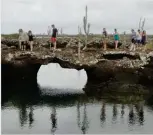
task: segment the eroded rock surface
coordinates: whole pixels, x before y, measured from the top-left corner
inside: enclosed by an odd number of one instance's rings
[[[87,72],[88,80],[85,91],[87,90],[89,91],[95,89],[95,91],[102,91],[101,86],[104,88],[109,86],[111,90],[111,83],[115,81],[115,85],[123,79],[116,81],[117,77],[115,76],[121,73],[133,74],[136,78],[137,81],[134,83],[146,83],[151,84],[153,81],[153,52],[144,52],[140,51],[134,52],[130,52],[127,50],[114,50],[102,51],[102,49],[93,48],[89,48],[84,51],[81,50],[80,57],[78,57],[78,48],[72,47],[60,48],[54,53],[50,50],[43,46],[39,46],[35,47],[33,52],[27,51],[23,52],[14,47],[9,47],[3,44],[2,47],[1,61],[2,65],[2,72],[7,73],[6,69],[13,70],[8,72],[10,73],[5,78],[6,82],[8,77],[12,74],[15,78],[17,73],[16,68],[20,73],[19,78],[23,78],[27,80],[31,80],[31,82],[36,79],[37,73],[41,65],[51,63],[59,63],[61,67],[66,68],[73,68],[79,70],[83,69]],[[129,89],[129,85],[134,89],[136,89],[134,85],[126,81],[127,86],[121,84],[119,89]],[[112,86],[115,87],[114,83]],[[118,89],[118,87],[115,88]]]
[[[84,38],[74,37],[58,37],[57,40],[57,47],[59,48],[63,48],[67,47],[72,48],[78,48],[78,43],[80,40],[81,46],[82,49],[84,46]],[[103,44],[102,39],[100,38],[91,38],[88,40],[87,47],[90,48],[102,48]],[[34,41],[35,46],[42,46],[48,48],[49,48],[50,44],[50,39],[48,38],[36,38]],[[19,43],[17,39],[3,39],[2,38],[1,43],[7,45],[8,47],[15,46],[17,48],[19,47]],[[114,48],[115,46],[115,45],[114,41],[110,41],[107,46],[109,47],[107,48]],[[120,47],[122,44],[120,41],[118,46]]]

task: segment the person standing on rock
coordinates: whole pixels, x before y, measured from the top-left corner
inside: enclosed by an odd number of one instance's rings
[[[140,47],[141,42],[142,38],[142,35],[140,30],[138,30],[137,35],[136,39],[137,37],[137,47]]]
[[[51,43],[53,43],[54,47],[54,52],[56,49],[56,40],[58,32],[57,28],[56,30],[54,23],[52,26],[52,29],[53,27],[52,32]],[[51,50],[51,45],[50,48]]]
[[[30,50],[33,51],[33,35],[31,30],[28,31],[29,40]]]
[[[19,29],[19,39],[18,37],[19,43],[19,48],[24,51],[26,50],[26,45],[28,41],[28,36],[26,32],[25,32],[21,29]]]
[[[107,50],[107,46],[108,38],[108,34],[105,27],[104,29],[103,27],[103,44],[104,50]]]
[[[136,33],[133,28],[132,30],[130,30],[132,31],[131,42],[130,52],[131,51],[135,51],[136,47],[136,36],[137,38]]]
[[[115,31],[114,35],[115,45],[115,49],[119,48],[118,47],[119,39],[119,35],[116,28],[115,30],[114,28],[114,33]]]
[[[142,40],[141,41],[142,45],[145,45],[146,44],[147,36],[145,29],[142,33]]]

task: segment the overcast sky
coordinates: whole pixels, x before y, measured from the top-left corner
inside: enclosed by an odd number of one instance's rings
[[[137,29],[140,17],[145,17],[146,19],[145,29],[150,33],[153,33],[153,0],[2,0],[1,3],[2,6],[1,11],[1,15],[2,19],[1,21],[2,25],[1,29],[2,29],[1,33],[12,33],[17,32],[19,28],[23,28],[26,32],[30,29],[35,33],[47,33],[47,29],[48,25],[55,24],[57,28],[63,28],[64,33],[72,34],[77,33],[78,29],[78,25],[83,26],[83,17],[85,13],[85,5],[88,5],[88,19],[91,24],[91,28],[90,33],[101,33],[102,28],[105,27],[107,28],[109,32],[113,32],[114,27],[115,29],[116,27],[121,34],[124,30],[129,32],[131,28]]]

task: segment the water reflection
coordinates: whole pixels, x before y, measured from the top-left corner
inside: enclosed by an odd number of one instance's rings
[[[142,102],[137,103],[139,104],[134,105],[130,105],[129,108],[129,125],[131,126],[138,123],[140,125],[144,125],[144,119],[145,121],[144,114],[144,103]],[[135,105],[135,110],[134,108]]]
[[[138,118],[139,124],[142,125],[143,125],[144,121],[144,108],[143,110],[144,103],[143,102],[139,102],[139,104],[135,105],[136,110]]]
[[[81,122],[80,121],[80,116],[81,118],[80,113],[80,104],[81,103],[77,102],[77,124],[80,129]]]
[[[146,122],[147,120],[153,121],[153,110],[149,113],[147,112],[147,108],[144,102],[138,102],[134,104],[122,104],[108,103],[107,100],[97,100],[94,98],[90,98],[83,94],[61,95],[52,96],[52,95],[48,96],[39,94],[35,94],[30,92],[25,95],[25,93],[13,93],[11,97],[3,103],[2,110],[2,129],[3,133],[12,133],[11,128],[13,126],[16,133],[29,133],[27,132],[37,133],[37,130],[41,129],[43,133],[48,133],[45,128],[49,123],[49,133],[55,134],[56,133],[79,133],[77,134],[84,133],[82,134],[91,133],[101,133],[101,129],[108,131],[107,133],[111,132],[114,129],[110,129],[110,125],[111,126],[119,127],[117,133],[123,133],[122,131],[127,130],[127,124],[131,128],[137,127],[139,125],[144,127],[142,128],[149,130],[149,131],[144,130],[147,132],[153,131],[148,126]],[[12,115],[11,110],[17,110],[17,114],[19,119],[15,119]],[[45,124],[38,125],[41,116],[41,122]],[[13,120],[15,123],[19,123],[19,127],[13,124]],[[77,125],[78,129],[74,129]],[[39,110],[40,107],[44,110]],[[46,110],[50,110],[47,113]],[[124,120],[124,124],[123,122],[119,122]],[[148,125],[153,124],[152,122]],[[139,128],[134,129],[138,130]],[[25,127],[29,127],[28,129]],[[7,111],[7,113],[4,112]],[[145,117],[150,117],[148,118]]]
[[[24,127],[27,123],[28,121],[29,123],[29,128],[33,128],[32,127],[34,120],[34,112],[33,114],[34,109],[31,105],[30,108],[27,107],[27,104],[21,104],[21,106],[19,108],[19,118],[21,127]],[[28,114],[28,109],[29,109],[29,113]]]
[[[51,117],[52,128],[51,129],[51,133],[53,133],[54,134],[56,130],[57,126],[57,122],[56,109],[55,107],[52,107],[52,111],[51,115],[50,119]]]
[[[121,118],[123,118],[125,113],[124,108],[125,110],[125,105],[123,103],[121,106]]]
[[[106,120],[106,103],[104,102],[102,102],[101,114],[100,117],[101,125],[102,127],[105,122]]]
[[[19,109],[19,114],[20,124],[22,128],[27,122],[28,118],[27,108],[25,104],[23,106],[22,104],[20,108]]]
[[[114,122],[116,122],[117,118],[118,111],[117,110],[117,104],[113,104],[113,109],[112,107],[113,111],[113,115],[112,120]]]
[[[87,132],[88,127],[89,129],[89,123],[87,113],[87,107],[85,103],[84,102],[84,106],[83,117],[82,125],[81,129],[83,134],[86,134]]]
[[[72,91],[70,95],[66,93],[53,95],[50,90],[57,91],[57,89],[49,89],[50,95],[42,94],[42,90],[47,90],[45,89],[38,89],[38,87],[32,85],[28,86],[27,83],[23,85],[19,84],[15,88],[11,87],[7,88],[7,92],[3,93],[2,110],[2,133],[32,133],[36,134],[38,133],[47,134],[51,133],[53,134],[64,133],[77,134],[84,133],[82,134],[91,133],[126,133],[124,132],[132,133],[136,132],[139,133],[142,131],[141,127],[143,127],[144,133],[150,133],[153,131],[151,127],[149,126],[153,124],[153,110],[148,111],[148,107],[143,102],[139,102],[128,104],[119,103],[117,104],[108,100],[100,99],[102,100],[96,100],[98,99],[88,97],[84,94],[77,93],[77,94]],[[74,82],[79,81],[81,82],[81,72],[77,72],[76,76],[70,77],[73,81],[73,85],[79,84]],[[134,128],[133,132],[127,128],[128,126]],[[12,92],[12,89],[18,89],[17,92]],[[52,79],[54,79],[57,77],[53,74]],[[71,84],[70,79],[67,84]],[[84,83],[79,86],[84,87]],[[5,91],[4,87],[1,91]],[[74,77],[79,77],[78,80]],[[123,120],[126,122],[119,122]],[[55,68],[60,68],[59,66]],[[48,81],[46,84],[50,82],[47,80]]]
[[[29,115],[29,128],[32,128],[34,120],[34,112],[33,114],[34,109],[31,105]]]
[[[134,125],[135,123],[135,119],[136,121],[135,117],[134,108],[132,104],[130,105],[129,106],[129,123],[130,125]]]
[[[103,128],[106,128],[103,126],[107,120],[108,125],[111,121],[109,120],[110,114],[112,114],[112,119],[113,123],[111,124],[119,124],[120,119],[124,119],[125,121],[127,118],[124,116],[128,116],[128,120],[127,123],[130,127],[138,123],[142,126],[144,126],[144,119],[145,121],[144,112],[145,114],[144,107],[144,103],[141,102],[133,105],[133,104],[128,105],[122,104],[120,105],[116,104],[112,104],[110,107],[110,104],[105,102],[103,99],[100,104],[97,100],[93,99],[84,98],[84,100],[80,99],[81,96],[79,95],[70,106],[76,108],[75,114],[76,112],[77,119],[73,118],[75,117],[71,117],[69,118],[76,121],[79,130],[84,134],[89,133],[89,130],[90,132],[92,128],[90,125],[92,122],[90,110],[92,109],[93,116],[95,112],[99,109],[100,113],[99,117],[101,122],[100,126]],[[45,97],[43,97],[43,104],[38,104],[41,102],[39,102],[33,106],[33,105],[28,106],[25,101],[24,105],[22,102],[13,100],[10,104],[5,103],[5,107],[2,109],[8,108],[14,106],[15,109],[19,110],[19,119],[20,127],[24,129],[27,125],[29,126],[29,130],[33,128],[34,127],[36,127],[35,122],[38,118],[35,116],[35,112],[37,112],[37,108],[40,106],[41,109],[45,104],[48,104],[51,108],[50,119],[51,126],[50,131],[52,134],[59,133],[60,127],[59,129],[60,122],[58,126],[57,120],[58,121],[60,121],[61,116],[59,118],[57,114],[61,111],[57,108],[62,108],[57,104],[62,104],[60,103],[56,103],[56,105],[54,105],[50,106],[51,101],[45,100],[44,101]],[[98,106],[98,108],[93,109],[92,108],[93,104]],[[68,114],[63,114],[63,118],[64,116],[65,115],[69,115],[70,112],[71,114],[71,107]],[[121,113],[117,113],[119,108],[121,108]],[[67,102],[67,103],[63,109],[67,106],[69,106],[69,102]],[[129,111],[128,115],[125,115],[125,108],[127,113]],[[71,125],[72,126],[68,128],[71,128],[76,125]],[[2,113],[2,117],[6,115]],[[7,125],[3,125],[2,124],[2,129],[3,127]],[[65,100],[61,100],[62,103]],[[89,107],[90,111],[87,111]],[[118,115],[122,115],[119,118]],[[68,121],[65,121],[65,125],[66,123]],[[96,123],[94,125],[98,126]],[[43,112],[42,111],[42,115],[43,117]],[[42,117],[42,120],[43,122],[43,118]],[[112,109],[112,113],[109,112],[111,112]],[[11,117],[10,122],[12,118]],[[71,126],[70,125],[66,125],[69,126]],[[106,112],[107,109],[107,114]]]

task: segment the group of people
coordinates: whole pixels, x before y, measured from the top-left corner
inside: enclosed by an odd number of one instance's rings
[[[105,51],[107,48],[108,36],[108,32],[107,34],[106,28],[103,28],[103,46]],[[113,33],[115,44],[115,49],[119,48],[118,47],[118,44],[120,39],[119,35],[116,28],[115,30],[114,28],[114,35]]]
[[[34,37],[31,30],[28,31],[28,34],[21,29],[19,29],[19,48],[24,51],[25,51],[28,44],[30,46],[30,50],[33,51],[33,39],[34,41],[33,37]]]
[[[135,51],[136,47],[137,45],[137,47],[141,45],[145,45],[146,43],[147,37],[146,32],[145,30],[141,32],[139,29],[136,33],[133,28],[132,30],[130,30],[132,31],[131,38],[131,44],[130,51]],[[108,34],[105,27],[104,29],[103,27],[103,47],[105,51],[107,48],[108,38]],[[119,32],[118,34],[117,29],[114,29],[114,33],[113,36],[115,44],[115,49],[119,48],[118,47],[118,44],[120,39]]]
[[[19,48],[24,51],[26,50],[28,44],[30,46],[30,50],[33,51],[34,39],[34,35],[33,35],[31,30],[28,31],[28,33],[25,32],[21,29],[19,29],[19,40],[18,38],[19,42]],[[50,43],[53,43],[54,46],[54,50],[56,50],[56,39],[58,31],[55,27],[55,25],[52,25],[52,29],[53,27],[52,31],[52,35],[50,40],[51,42]],[[51,44],[50,45],[51,48]]]
[[[21,29],[19,29],[19,46],[21,50],[26,50],[27,43],[30,47],[30,50],[33,51],[33,44],[34,44],[33,42],[34,38],[32,37],[34,37],[31,30],[28,31],[28,34]],[[135,51],[136,47],[137,46],[142,45],[140,44],[145,45],[146,43],[147,36],[146,35],[146,31],[142,31],[142,33],[139,29],[136,33],[133,28],[132,30],[131,39],[131,44],[130,51]],[[54,46],[53,50],[56,50],[56,37],[57,39],[58,30],[56,29],[54,23],[52,26],[52,35],[50,39],[50,50],[51,48],[51,42]],[[108,37],[109,37],[107,32],[105,27],[104,29],[103,27],[103,47],[105,51],[107,49]],[[120,38],[119,34],[117,30],[118,29],[114,29],[114,33],[113,36],[115,44],[115,49],[118,49],[118,45]]]
[[[137,46],[138,47],[141,45],[145,45],[146,43],[147,38],[146,31],[145,30],[141,32],[139,29],[136,34],[136,31],[135,33],[134,29],[132,29],[131,43],[130,51],[135,51]]]

